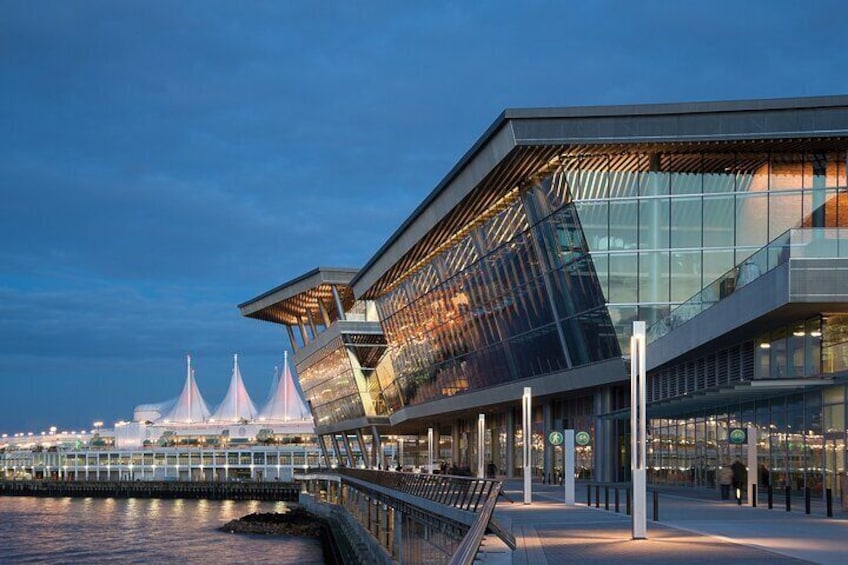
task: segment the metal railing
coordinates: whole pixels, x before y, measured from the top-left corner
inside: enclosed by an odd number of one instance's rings
[[[347,468],[337,470],[343,485],[392,508],[399,513],[403,525],[400,530],[406,537],[397,545],[396,552],[402,551],[414,561],[455,565],[467,565],[473,562],[485,533],[490,530],[514,550],[515,538],[493,521],[492,517],[502,486],[502,481],[454,476],[390,472]],[[432,543],[434,534],[440,539],[439,543]]]

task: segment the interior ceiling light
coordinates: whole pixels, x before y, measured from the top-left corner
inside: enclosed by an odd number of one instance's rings
[[[760,348],[763,349],[770,349],[771,345],[771,344],[767,342],[764,342],[760,344]]]

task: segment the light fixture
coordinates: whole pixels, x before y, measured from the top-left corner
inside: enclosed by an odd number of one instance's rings
[[[770,349],[771,345],[771,344],[767,342],[764,342],[760,343],[760,348],[763,349]]]
[[[802,337],[806,335],[804,331],[802,330],[797,330],[793,332],[793,336],[798,337]]]

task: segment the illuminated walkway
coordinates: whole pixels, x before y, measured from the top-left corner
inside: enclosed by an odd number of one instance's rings
[[[495,517],[516,535],[518,548],[513,554],[512,563],[523,565],[626,562],[631,563],[803,563],[844,564],[848,546],[848,516],[835,505],[833,518],[826,518],[822,513],[808,516],[803,513],[803,500],[793,500],[793,511],[789,513],[775,501],[775,509],[740,507],[731,502],[704,499],[712,493],[693,489],[692,494],[701,498],[683,497],[663,490],[660,496],[660,522],[648,521],[648,540],[630,540],[630,518],[625,515],[622,495],[622,514],[603,510],[603,492],[600,509],[586,508],[586,485],[577,483],[578,506],[564,507],[561,487],[534,484],[533,504],[524,506],[520,480],[509,480],[506,485],[506,494],[516,503],[500,502]],[[649,492],[648,511],[651,517],[651,497]]]

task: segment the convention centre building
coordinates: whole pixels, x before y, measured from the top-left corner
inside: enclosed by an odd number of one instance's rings
[[[848,147],[848,96],[645,105],[506,110],[361,269],[316,268],[239,306],[243,315],[286,326],[300,385],[309,404],[326,463],[377,466],[423,464],[426,447],[434,442],[437,463],[476,474],[481,460],[490,472],[512,477],[520,473],[524,441],[531,441],[531,465],[540,480],[554,480],[562,467],[562,448],[548,441],[548,433],[568,428],[583,432],[577,445],[579,475],[601,482],[629,479],[629,342],[634,320],[647,322],[648,478],[655,482],[715,486],[717,468],[739,458],[745,461],[747,445],[734,443],[729,430],[752,427],[756,430],[758,466],[772,485],[816,492],[838,485],[846,463],[846,387],[848,372],[848,230],[846,151]],[[532,390],[532,435],[522,433],[522,396],[525,386]],[[348,459],[352,442],[372,452],[367,462]],[[478,459],[478,435],[483,435],[485,453]],[[327,226],[331,238],[344,226]]]

